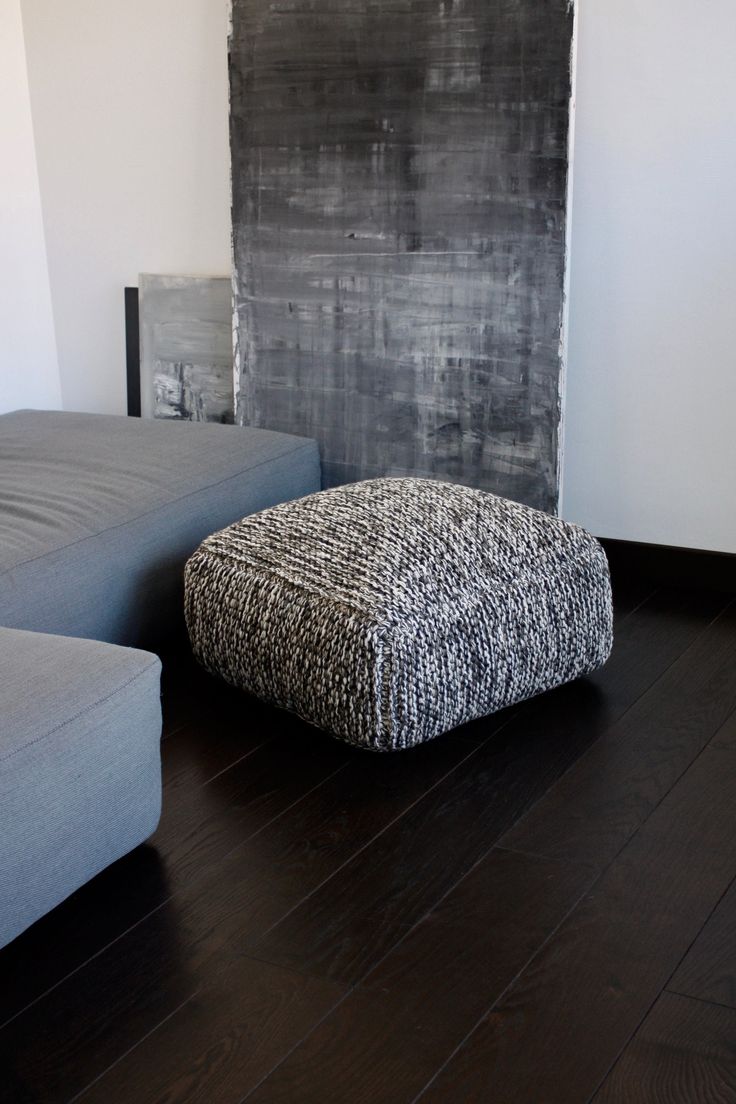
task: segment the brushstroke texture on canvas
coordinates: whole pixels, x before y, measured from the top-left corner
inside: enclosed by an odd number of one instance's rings
[[[326,485],[386,474],[428,474],[488,489],[551,511],[557,506],[560,353],[559,349],[565,254],[565,210],[572,15],[565,0],[286,0],[234,0],[231,48],[231,97],[236,335],[239,375],[239,420],[319,438]]]
[[[141,410],[143,417],[227,423],[234,421],[231,320],[232,308],[231,281],[225,277],[181,277],[143,274],[139,279],[141,359]]]

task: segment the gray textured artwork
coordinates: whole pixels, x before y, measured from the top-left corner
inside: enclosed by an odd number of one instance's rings
[[[232,281],[226,277],[190,277],[140,274],[139,282],[140,342],[141,364],[141,412],[143,417],[229,423],[234,422],[234,399],[232,353]]]
[[[234,0],[230,69],[238,419],[244,422],[317,437],[327,486],[385,474],[438,477],[486,489],[553,512],[557,508],[561,315],[563,304],[572,7],[568,0],[306,0],[275,5],[262,0]]]

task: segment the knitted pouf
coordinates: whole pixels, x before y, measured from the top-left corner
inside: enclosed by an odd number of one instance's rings
[[[612,647],[612,609],[608,564],[600,544],[584,530],[517,503],[462,486],[415,478],[376,479],[329,490],[256,513],[206,539],[186,566],[186,618],[194,653],[208,670],[354,744],[381,751],[410,747],[462,724],[592,671],[606,661]]]

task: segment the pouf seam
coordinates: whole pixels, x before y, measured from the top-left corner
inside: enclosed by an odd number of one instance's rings
[[[186,566],[187,574],[190,570],[189,565],[199,559],[213,558],[231,566],[235,572],[239,569],[259,575],[264,579],[273,581],[290,589],[311,597],[315,597],[333,607],[350,611],[369,623],[371,628],[391,628],[386,622],[371,618],[370,612],[328,594],[313,587],[309,587],[282,574],[275,570],[240,560],[219,551],[214,552],[206,548],[206,541],[191,557]]]
[[[259,575],[262,579],[270,580],[289,589],[320,600],[333,608],[347,610],[356,615],[365,622],[368,629],[385,629],[390,639],[411,639],[417,630],[433,623],[429,616],[413,623],[410,630],[402,631],[402,627],[375,615],[368,609],[354,605],[342,599],[338,599],[322,590],[295,580],[270,567],[266,567],[208,548],[206,540],[185,566],[188,573],[190,563],[200,559],[216,559],[231,566],[234,572],[242,571],[245,575],[249,572]],[[523,576],[519,576],[510,583],[501,583],[499,589],[504,593],[533,585],[538,581],[547,579],[551,560],[545,562],[544,567],[539,567]],[[608,570],[608,561],[602,546],[598,541],[593,545],[589,544],[582,550],[583,554],[561,566],[585,566],[603,558]],[[482,605],[487,596],[482,596],[462,608],[464,615],[471,613]],[[459,618],[450,624],[457,625]]]

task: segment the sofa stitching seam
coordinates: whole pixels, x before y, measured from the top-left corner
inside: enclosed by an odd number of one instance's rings
[[[108,701],[155,668],[161,662],[157,658],[154,662],[148,665],[103,697],[97,699],[73,716],[58,724],[43,734],[25,743],[8,754],[0,758],[0,763],[5,762],[21,752],[49,738],[62,729]]]
[[[134,523],[157,512],[163,508],[180,503],[195,495],[203,493],[257,470],[261,467],[308,449],[312,451],[312,445],[300,445],[290,451],[260,462],[223,479],[206,485],[158,505],[142,513],[94,533],[89,533],[84,536],[28,559],[23,560],[1,572],[0,577],[4,576],[56,553],[61,552],[80,544],[103,536],[118,529]]]

